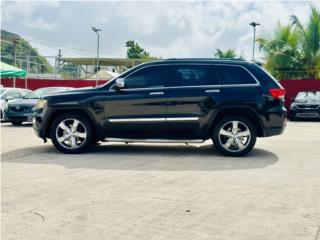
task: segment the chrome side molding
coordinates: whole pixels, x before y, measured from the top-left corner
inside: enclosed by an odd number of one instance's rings
[[[115,119],[110,118],[110,119],[107,121],[116,123],[127,122],[165,122],[166,120],[166,118],[137,118]]]
[[[177,122],[182,121],[180,122],[191,121],[198,121],[199,119],[199,117],[178,117],[174,118],[122,118],[118,119],[116,118],[112,118],[108,119],[109,122],[114,123],[118,123],[135,122],[166,122],[164,121],[173,122]]]

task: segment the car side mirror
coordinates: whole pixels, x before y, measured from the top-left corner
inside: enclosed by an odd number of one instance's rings
[[[7,101],[12,100],[15,98],[12,96],[6,96],[5,100]]]
[[[117,80],[116,78],[115,85],[115,86],[117,90],[124,89],[125,87],[125,82],[124,78],[118,78]]]

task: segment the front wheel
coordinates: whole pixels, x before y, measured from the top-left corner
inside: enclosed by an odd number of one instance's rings
[[[78,153],[82,152],[89,146],[92,141],[93,137],[93,130],[90,121],[85,117],[79,114],[64,114],[56,119],[53,123],[51,127],[50,137],[55,147],[62,152],[67,153]]]
[[[215,126],[212,139],[216,148],[224,155],[237,157],[242,156],[250,152],[253,148],[256,142],[256,130],[254,126],[250,120],[244,117],[238,116],[230,116],[224,118],[220,120],[216,126]]]

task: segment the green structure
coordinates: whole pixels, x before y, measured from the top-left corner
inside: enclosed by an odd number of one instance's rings
[[[0,63],[0,77],[25,77],[26,75],[26,71],[15,67],[5,63],[1,62]]]

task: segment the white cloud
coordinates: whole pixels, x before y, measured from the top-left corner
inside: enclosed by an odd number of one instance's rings
[[[53,23],[49,23],[45,21],[42,17],[40,17],[35,20],[31,20],[27,21],[24,22],[24,26],[35,29],[50,31],[54,30],[56,27],[57,26]]]
[[[210,1],[148,2],[144,1],[134,2],[52,2],[4,2],[2,12],[2,22],[6,29],[17,33],[23,36],[28,36],[53,46],[66,46],[63,50],[64,55],[95,56],[96,36],[91,30],[92,25],[104,29],[101,33],[101,55],[108,57],[125,57],[125,42],[130,39],[135,40],[153,55],[165,58],[174,57],[212,57],[216,48],[226,49],[232,48],[250,59],[252,52],[252,27],[248,24],[252,21],[256,21],[262,24],[257,29],[257,36],[269,37],[273,32],[279,21],[285,24],[290,22],[289,16],[295,14],[300,18],[302,22],[306,22],[310,11],[310,4],[320,7],[319,1],[307,2],[300,1],[290,2],[274,1],[270,2],[244,1]],[[75,50],[66,47],[85,49],[90,51]],[[257,57],[262,55],[257,50]]]

